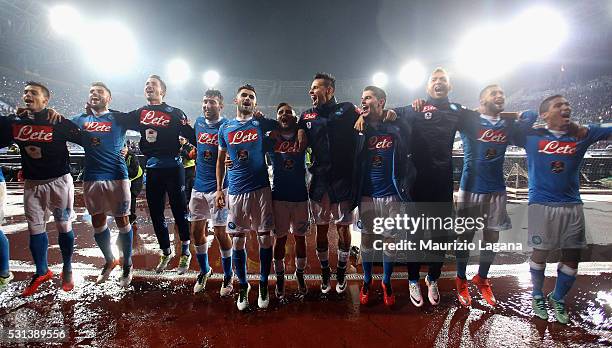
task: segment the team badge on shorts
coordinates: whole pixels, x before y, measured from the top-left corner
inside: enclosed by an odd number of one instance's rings
[[[249,156],[248,151],[246,150],[239,150],[238,153],[238,158],[240,161],[244,161],[248,160]]]
[[[539,236],[533,236],[532,239],[532,243],[535,245],[540,245],[542,242],[542,238]]]
[[[372,166],[375,167],[381,167],[382,165],[383,160],[382,156],[378,155],[377,155],[372,158]]]
[[[294,166],[294,162],[295,163],[293,159],[286,159],[284,162],[284,169],[288,170],[292,170]]]
[[[555,161],[551,162],[551,171],[554,173],[560,173],[564,171],[565,163],[562,161]]]

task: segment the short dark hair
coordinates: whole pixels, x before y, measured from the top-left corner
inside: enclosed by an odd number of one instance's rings
[[[541,103],[539,107],[539,114],[542,114],[548,111],[550,104],[553,99],[565,97],[563,95],[559,94],[555,94],[544,99]]]
[[[216,89],[209,89],[205,91],[205,97],[211,98],[216,97],[220,100],[219,101],[223,102],[223,97],[220,91]]]
[[[387,98],[386,94],[384,90],[376,86],[370,85],[371,86],[366,86],[363,91],[372,91],[376,98],[386,100]]]
[[[315,80],[318,79],[322,79],[325,81],[325,85],[328,87],[331,87],[335,89],[335,84],[336,80],[334,76],[328,73],[323,72],[320,72],[316,73],[313,79]]]
[[[166,84],[161,78],[159,75],[153,74],[148,77],[149,79],[152,78],[157,79],[160,83],[162,91],[165,97],[167,89]]]
[[[104,83],[99,81],[96,81],[91,83],[90,88],[93,87],[101,87],[105,89],[109,94],[109,96],[112,96],[112,94],[109,88]]]
[[[289,104],[285,102],[282,102],[277,105],[276,109],[277,113],[279,109],[285,106],[286,106],[292,109],[293,111],[293,107]]]
[[[249,90],[256,94],[255,88],[251,85],[247,83],[239,87],[236,92],[237,93],[244,89]]]
[[[499,88],[500,86],[497,84],[491,84],[486,86],[480,91],[479,97],[481,100],[488,91],[490,89],[497,87]]]
[[[50,92],[48,88],[43,84],[41,82],[33,81],[27,81],[24,87],[33,86],[35,86],[41,88],[43,91],[43,95],[44,93],[45,97],[50,98]]]

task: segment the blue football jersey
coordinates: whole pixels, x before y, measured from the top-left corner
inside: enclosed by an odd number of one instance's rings
[[[296,134],[292,138],[287,138],[280,136],[274,143],[271,157],[273,165],[273,179],[272,196],[274,200],[293,202],[300,202],[308,200],[308,195],[306,185],[306,179],[305,152],[299,150]]]
[[[524,128],[531,128],[538,116],[534,111],[524,112],[520,121],[516,122],[500,119],[495,125],[483,116],[470,120],[473,125],[464,127],[461,132],[461,136],[464,147],[464,157],[460,188],[465,191],[482,194],[496,192],[503,192],[506,188],[503,173],[503,167],[506,148],[512,141],[514,131],[517,127]]]
[[[195,126],[195,131],[197,146],[196,175],[194,189],[199,192],[212,192],[216,191],[216,166],[218,154],[219,143],[218,139],[219,129],[228,120],[224,118],[219,119],[217,123],[211,124],[207,123],[205,117],[201,116],[196,119]],[[224,187],[227,187],[227,180],[224,180]]]
[[[227,174],[229,194],[236,195],[251,192],[270,185],[265,157],[265,153],[269,148],[269,140],[266,139],[265,134],[271,129],[268,120],[257,120],[252,118],[247,121],[241,122],[235,119],[227,122],[219,129],[219,149],[226,149],[233,163],[231,168],[229,168]]]
[[[573,203],[582,203],[579,191],[579,172],[583,158],[589,146],[598,141],[606,139],[612,139],[612,127],[589,126],[588,135],[583,139],[579,140],[573,136],[565,135],[558,137],[548,130],[544,128],[526,130],[522,136],[520,145],[525,146],[528,162],[529,188],[529,204],[534,203],[550,205]]]
[[[120,180],[127,179],[127,168],[124,157],[120,153],[125,142],[126,126],[127,119],[120,113],[112,112],[108,112],[99,116],[82,114],[71,119],[82,131],[82,141],[85,153],[85,165],[83,181]]]
[[[394,147],[396,142],[393,135],[381,129],[373,128],[366,133],[367,159],[367,170],[365,174],[363,196],[367,196],[379,198],[398,194],[393,182],[393,159]]]

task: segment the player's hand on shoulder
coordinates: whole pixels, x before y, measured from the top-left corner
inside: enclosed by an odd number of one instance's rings
[[[421,112],[423,109],[426,103],[427,102],[423,99],[415,99],[412,103],[411,105],[415,112]]]
[[[396,120],[397,120],[398,115],[397,114],[394,110],[390,109],[389,110],[385,109],[383,111],[383,122],[392,122]]]
[[[24,117],[30,117],[32,113],[31,112],[29,109],[20,107],[18,108],[17,109],[15,114],[19,117],[21,118]]]
[[[64,118],[65,117],[55,110],[50,108],[49,110],[48,108],[48,113],[47,120],[52,124],[56,124],[61,122]]]
[[[359,132],[363,132],[364,131],[366,126],[365,117],[364,115],[360,115],[356,122],[355,121],[354,129]]]

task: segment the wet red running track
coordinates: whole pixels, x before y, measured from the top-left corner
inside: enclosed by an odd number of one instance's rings
[[[67,342],[54,344],[63,346],[144,347],[282,347],[341,346],[438,347],[612,346],[612,270],[609,262],[585,263],[567,301],[571,321],[569,325],[559,325],[552,319],[547,322],[532,317],[529,274],[523,259],[505,263],[492,269],[492,281],[498,305],[495,309],[483,303],[474,286],[470,289],[474,300],[471,309],[460,308],[455,298],[451,267],[446,268],[445,277],[439,281],[442,298],[439,306],[433,307],[427,303],[421,308],[414,307],[409,301],[407,280],[399,279],[392,281],[398,302],[391,309],[384,306],[379,282],[375,282],[373,302],[365,307],[358,303],[360,280],[350,280],[347,292],[341,296],[333,292],[325,296],[320,295],[318,279],[308,280],[309,293],[303,300],[295,296],[296,282],[287,282],[287,300],[281,303],[272,295],[270,306],[267,310],[256,309],[258,281],[251,280],[250,310],[244,313],[237,311],[234,298],[219,298],[220,279],[211,279],[204,294],[193,295],[192,290],[197,264],[193,259],[190,273],[181,278],[171,271],[160,277],[146,271],[138,271],[130,288],[124,289],[117,286],[118,269],[108,283],[94,285],[95,275],[103,260],[90,230],[80,216],[74,225],[76,237],[74,264],[76,286],[73,291],[66,293],[59,288],[59,277],[44,285],[35,296],[28,298],[19,297],[33,269],[28,247],[28,235],[24,228],[11,230],[11,226],[23,226],[23,215],[10,214],[4,227],[11,244],[11,266],[15,272],[16,279],[0,296],[0,327],[4,330],[17,327],[40,328],[65,327],[68,335]],[[141,270],[151,270],[158,262],[156,241],[151,226],[141,217],[134,260],[135,267]],[[61,259],[54,228],[50,228],[49,264],[57,265]],[[257,272],[257,243],[249,243],[249,272]],[[307,273],[316,274],[319,270],[313,248],[309,248]],[[210,251],[211,265],[215,271],[221,271],[216,241]],[[293,272],[293,247],[289,245],[287,257],[287,273]],[[548,276],[544,288],[550,290],[554,285],[554,278]],[[146,216],[141,200],[139,216]],[[405,267],[397,266],[395,271],[406,272]],[[14,199],[19,192],[8,190]],[[77,193],[77,207],[83,206]],[[11,346],[6,342],[0,342],[0,346]],[[77,208],[77,213],[82,214],[84,208]],[[314,244],[312,233],[308,241]],[[270,281],[271,295],[274,283]]]

